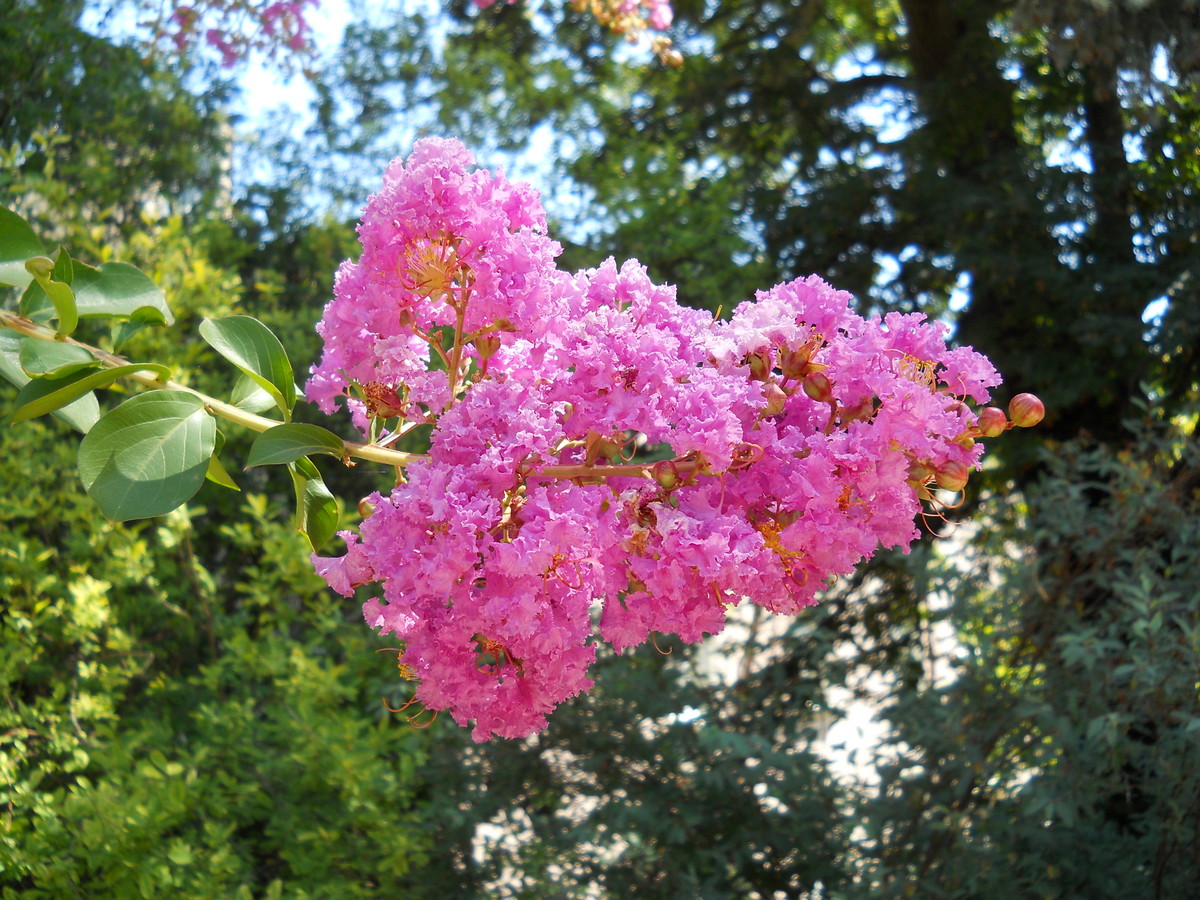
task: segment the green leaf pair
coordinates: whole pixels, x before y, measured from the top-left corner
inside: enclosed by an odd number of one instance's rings
[[[233,316],[220,319],[204,319],[199,328],[201,336],[216,350],[273,399],[285,421],[289,421],[296,397],[293,369],[283,346],[274,333],[258,320],[248,316]]]
[[[13,319],[12,327],[27,336],[0,335],[0,373],[19,387],[14,423],[52,412],[85,433],[79,452],[79,469],[86,490],[111,520],[127,520],[164,515],[191,499],[207,479],[235,490],[239,489],[218,458],[224,441],[211,411],[225,406],[210,397],[170,387],[131,397],[102,417],[94,391],[129,376],[152,371],[164,385],[171,375],[164,365],[118,361],[87,345],[67,340],[84,317],[113,319],[116,345],[147,324],[174,322],[162,291],[135,267],[114,261],[94,268],[72,259],[63,247],[50,254],[28,224],[15,213],[0,206],[0,284],[22,288],[19,315],[39,325],[58,320],[54,341],[48,332]],[[288,467],[296,494],[299,527],[316,550],[332,536],[338,523],[337,506],[309,455],[319,452],[345,459],[345,445],[335,434],[317,426],[290,423],[297,394],[292,365],[279,339],[262,323],[248,315],[204,320],[199,329],[203,338],[243,374],[232,404],[246,411],[277,407],[284,422],[268,429],[253,443],[248,466],[283,464]],[[261,418],[249,425],[262,428]]]
[[[119,262],[108,262],[96,268],[72,259],[63,247],[48,256],[43,244],[25,220],[10,210],[0,206],[0,284],[25,288],[20,303],[21,315],[34,320],[58,319],[58,336],[64,337],[74,333],[81,318],[92,317],[121,320],[129,331],[148,323],[170,324],[174,321],[163,291],[134,266]]]
[[[220,438],[215,422],[201,398],[185,391],[159,390],[132,397],[103,417],[85,437],[80,446],[79,469],[86,490],[110,519],[125,520],[164,515],[192,498],[207,478],[236,488],[215,455]],[[297,498],[298,524],[315,551],[333,536],[339,520],[336,502],[307,453],[322,452],[341,458],[344,450],[341,440],[318,425],[281,425],[262,434],[252,450],[250,465],[287,463]]]
[[[29,374],[31,364],[36,367],[39,363],[31,360],[26,349],[29,345],[67,350],[69,355],[70,348],[78,349],[88,356],[89,364],[75,369],[65,362],[62,366],[50,368],[37,374],[62,374],[90,367],[95,360],[86,350],[58,342],[29,341],[14,335],[0,332],[0,375],[23,390],[34,381]],[[100,418],[99,404],[94,394],[89,392],[52,411],[54,415],[85,435]],[[82,362],[77,356],[75,361]]]

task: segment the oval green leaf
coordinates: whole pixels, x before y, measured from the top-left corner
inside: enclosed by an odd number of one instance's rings
[[[23,370],[30,376],[65,375],[75,371],[99,366],[100,362],[88,351],[79,345],[56,341],[26,338],[20,350],[20,363]]]
[[[79,470],[85,488],[109,519],[122,521],[166,514],[189,500],[204,483],[216,440],[216,424],[198,397],[187,392],[160,390],[132,397],[105,415],[82,441],[79,453]]]
[[[276,406],[275,400],[252,379],[240,371],[229,402],[239,408],[256,414],[265,412]]]
[[[32,277],[25,267],[26,260],[43,255],[45,250],[40,240],[23,218],[5,207],[0,206],[0,285],[8,285],[22,287],[30,283]]]
[[[166,366],[147,363],[121,366],[103,369],[99,371],[83,371],[61,376],[34,378],[22,388],[17,397],[17,408],[11,421],[15,424],[51,412],[99,387],[104,387],[125,376],[139,372],[152,371],[164,380],[169,379],[170,371]]]
[[[292,366],[280,341],[265,325],[250,316],[233,316],[220,319],[204,319],[199,328],[200,334],[214,349],[248,376],[274,399],[285,419],[289,419],[296,395]]]
[[[162,324],[170,324],[174,321],[163,291],[147,276],[134,266],[120,262],[108,262],[96,268],[81,263],[75,260],[72,285],[79,316],[120,318],[135,316]]]
[[[323,481],[315,465],[304,456],[292,463],[288,464],[296,494],[298,530],[306,536],[314,552],[318,551],[335,533],[338,525],[338,514],[336,502]]]
[[[270,428],[258,436],[251,448],[246,464],[247,468],[264,465],[291,463],[302,457],[317,453],[324,453],[342,460],[346,455],[345,444],[332,432],[319,426],[308,424],[284,424]]]
[[[20,360],[25,339],[12,335],[0,334],[0,375],[21,389],[31,381],[30,377],[25,373]],[[60,408],[53,411],[54,415],[85,435],[100,417],[99,405],[94,393],[88,393],[78,399]]]

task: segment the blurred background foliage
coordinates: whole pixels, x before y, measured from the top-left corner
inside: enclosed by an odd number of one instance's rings
[[[128,259],[166,288],[180,327],[137,335],[128,355],[173,362],[186,382],[221,395],[234,383],[194,334],[200,316],[250,312],[279,332],[300,370],[319,352],[313,329],[339,261],[353,253],[353,218],[387,162],[421,132],[458,135],[488,164],[537,179],[570,267],[635,256],[694,305],[727,309],[777,280],[815,272],[858,295],[861,310],[920,309],[993,358],[1008,380],[999,399],[1030,389],[1048,401],[1048,422],[1028,433],[1006,435],[962,508],[929,523],[943,537],[877,559],[794,622],[744,616],[704,648],[665,642],[598,663],[596,689],[557,712],[548,731],[526,741],[475,745],[449,722],[418,730],[380,705],[406,697],[386,645],[313,574],[289,518],[290,484],[261,470],[237,473],[241,494],[210,485],[189,508],[157,522],[105,523],[77,484],[73,432],[53,418],[0,431],[0,674],[0,897],[236,897],[1191,898],[1200,872],[1200,396],[1200,8],[1194,0],[745,0],[677,2],[673,36],[686,65],[666,70],[567,7],[372,7],[312,69],[312,109],[257,123],[238,120],[236,74],[155,52],[94,24],[121,5],[0,0],[0,189],[4,201],[84,260]],[[325,469],[348,509],[377,482],[377,472]],[[230,432],[230,459],[245,457],[246,436]]]

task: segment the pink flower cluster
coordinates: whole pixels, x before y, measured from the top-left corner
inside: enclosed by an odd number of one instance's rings
[[[665,31],[673,23],[673,10],[670,0],[569,0],[576,10],[589,12],[602,26],[634,43],[641,41],[648,31]],[[674,49],[670,40],[660,35],[650,39],[650,46],[663,62],[669,65],[677,66],[682,63],[682,56]],[[485,9],[495,5],[496,0],[472,0],[478,9]],[[506,0],[510,6],[518,0]]]
[[[165,27],[159,28],[157,36],[167,38],[180,53],[193,44],[202,32],[206,44],[220,52],[224,67],[231,67],[254,51],[262,50],[272,57],[281,50],[301,51],[307,48],[310,28],[305,17],[307,7],[315,7],[320,0],[194,0],[193,4],[177,6]]]
[[[331,587],[349,596],[356,586],[376,582],[383,593],[363,606],[368,625],[399,637],[420,704],[474,724],[473,737],[522,737],[542,728],[551,709],[589,687],[596,631],[619,651],[666,631],[690,642],[721,631],[728,609],[746,600],[788,615],[814,603],[817,592],[882,546],[906,548],[919,535],[914,520],[935,485],[960,490],[983,451],[976,410],[1000,379],[986,358],[968,348],[947,348],[945,327],[914,314],[865,319],[852,312],[850,296],[813,277],[777,286],[736,308],[728,322],[678,304],[672,287],[655,285],[636,261],[568,274],[555,267],[559,246],[546,236],[544,215],[534,190],[477,169],[461,143],[432,139],[419,141],[407,162],[393,161],[361,221],[362,256],[342,266],[319,329],[326,347],[307,392],[327,413],[344,400],[367,436],[382,442],[417,425],[432,426],[429,456],[407,467],[400,485],[367,498],[371,511],[341,558],[314,560]]]

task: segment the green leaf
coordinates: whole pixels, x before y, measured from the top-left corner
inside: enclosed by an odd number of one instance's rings
[[[5,207],[0,207],[0,285],[24,286],[31,282],[30,274],[25,267],[25,263],[29,258],[44,255],[45,249],[40,240],[23,218]]]
[[[335,534],[338,523],[338,514],[335,500],[325,485],[315,465],[304,456],[288,464],[295,490],[297,505],[297,527],[307,538],[315,553]]]
[[[80,444],[79,469],[85,488],[108,518],[121,521],[163,515],[188,501],[203,485],[216,441],[216,425],[199,398],[187,392],[160,390],[132,397],[102,417]]]
[[[324,453],[342,460],[346,455],[345,444],[332,432],[319,426],[307,424],[282,424],[269,429],[258,436],[251,448],[245,467],[289,463],[314,453]]]
[[[233,479],[218,458],[214,453],[209,459],[206,474],[207,480],[211,481],[221,486],[240,492],[240,488]]]
[[[276,406],[275,400],[252,379],[247,375],[239,373],[230,401],[232,405],[244,410],[254,413],[262,413]]]
[[[25,289],[20,299],[18,308],[19,314],[31,320],[44,325],[56,314],[53,303],[41,286],[36,280],[31,280]]]
[[[84,369],[94,368],[102,364],[89,351],[75,344],[26,337],[20,349],[20,363],[23,370],[30,376],[58,375],[60,376]]]
[[[172,846],[168,852],[168,859],[173,863],[180,866],[189,866],[193,863],[195,858],[192,850],[188,845],[181,843],[177,843]]]
[[[95,268],[75,261],[74,268],[73,286],[79,317],[137,317],[163,324],[170,324],[174,321],[163,291],[138,269],[126,263],[110,262]]]
[[[291,410],[295,401],[295,387],[292,366],[280,341],[265,325],[250,316],[233,316],[220,319],[205,319],[200,326],[200,334],[211,346],[263,389],[273,398],[286,420],[290,419]]]
[[[74,267],[73,262],[65,247],[59,247],[53,255],[54,261],[54,266],[50,274],[53,279],[68,285],[72,285],[74,274]]]
[[[125,343],[133,336],[149,325],[156,325],[163,324],[161,315],[158,310],[143,307],[126,318],[117,320],[112,330],[113,352],[119,352]]]
[[[97,388],[107,386],[122,377],[138,372],[153,371],[165,380],[170,377],[170,370],[163,365],[146,363],[120,366],[92,372],[77,372],[59,377],[41,377],[33,379],[21,389],[17,399],[17,407],[12,420],[14,424],[39,416],[57,409]]]
[[[30,380],[20,363],[20,354],[24,341],[23,337],[0,330],[0,373],[9,381],[20,388]]]
[[[26,261],[25,266],[52,304],[59,321],[58,334],[63,335],[70,335],[78,325],[78,315],[75,295],[68,283],[55,279],[55,274],[67,274],[70,278],[71,268],[68,254],[60,248],[56,255],[59,260],[66,256],[67,262],[65,267],[60,267],[56,261],[43,256],[35,257]]]
[[[219,456],[225,444],[224,434],[218,429],[216,433],[215,444],[213,452],[209,459],[206,474],[208,480],[225,487],[237,491],[241,490],[220,461]]]
[[[0,375],[21,389],[31,381],[21,365],[20,356],[25,339],[12,335],[0,334]],[[94,394],[88,393],[77,400],[53,411],[54,415],[85,435],[100,417],[99,404]]]

